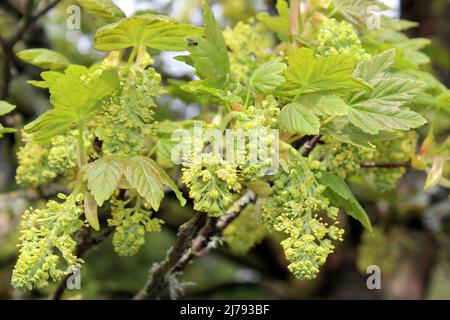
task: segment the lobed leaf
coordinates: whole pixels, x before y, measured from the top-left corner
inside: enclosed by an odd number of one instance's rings
[[[175,19],[160,15],[147,14],[121,20],[115,23],[107,25],[99,29],[95,35],[95,49],[102,51],[107,51],[118,50],[131,47],[138,48],[144,46],[160,50],[175,51],[180,51],[187,50],[187,46],[185,38],[189,36],[198,36],[203,34],[203,29],[189,24],[178,23]]]

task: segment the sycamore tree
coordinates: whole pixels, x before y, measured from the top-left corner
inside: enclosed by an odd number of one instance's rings
[[[145,243],[146,233],[160,231],[164,221],[157,215],[162,201],[173,192],[181,206],[193,206],[195,212],[191,219],[179,226],[178,237],[164,260],[151,266],[148,279],[135,299],[177,297],[184,285],[178,281],[187,265],[221,245],[229,246],[234,253],[245,254],[269,234],[278,234],[289,272],[298,280],[315,279],[338,243],[345,238],[344,228],[339,222],[347,215],[356,220],[372,235],[373,222],[349,187],[369,184],[380,190],[392,190],[408,168],[423,172],[427,177],[424,189],[439,185],[450,187],[447,177],[450,140],[436,134],[437,120],[450,114],[449,90],[423,67],[430,61],[421,50],[430,41],[422,38],[410,39],[402,32],[416,25],[412,22],[374,15],[368,8],[376,6],[382,11],[389,9],[378,1],[328,0],[309,1],[277,0],[277,15],[261,13],[222,31],[207,1],[203,0],[203,26],[181,23],[170,17],[151,12],[141,12],[129,18],[111,0],[78,0],[79,4],[96,19],[99,26],[93,41],[96,50],[107,53],[91,67],[74,64],[61,53],[43,48],[28,49],[15,53],[18,59],[44,69],[40,79],[28,84],[48,91],[52,108],[24,127],[21,135],[23,142],[18,152],[17,184],[25,188],[45,186],[56,180],[64,181],[67,191],[38,208],[30,208],[23,213],[20,230],[19,256],[10,281],[14,287],[24,291],[42,288],[55,281],[62,282],[53,298],[60,298],[64,292],[67,278],[84,264],[83,254],[111,235],[116,254],[123,256],[134,256]],[[201,105],[201,114],[194,119],[156,121],[157,97],[162,94],[187,97]],[[176,58],[194,68],[196,77],[187,81],[164,80],[154,67],[154,57],[164,51],[181,52]],[[15,108],[10,103],[0,101],[1,117]],[[11,53],[14,38],[2,40],[4,51]],[[0,135],[13,131],[0,126]]]

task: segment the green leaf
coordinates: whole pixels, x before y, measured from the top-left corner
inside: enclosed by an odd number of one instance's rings
[[[120,19],[126,17],[125,13],[117,6],[116,6],[112,0],[76,0],[89,14],[106,22],[106,23],[110,23],[115,22]]]
[[[163,182],[157,168],[155,167],[154,162],[149,159],[142,156],[138,156],[131,159],[126,170],[126,178],[131,186],[136,189],[141,196],[146,200],[155,211],[159,211],[160,203],[164,196]]]
[[[57,135],[67,130],[76,124],[77,120],[74,116],[73,112],[57,109],[48,111],[40,116],[35,120],[24,127],[25,132],[32,134],[35,141],[44,143],[52,138]]]
[[[204,84],[204,81],[195,80],[181,86],[180,88],[185,91],[194,94],[198,97],[202,98],[205,97],[227,102],[232,103],[236,102],[241,104],[243,103],[242,98],[233,94],[233,93],[229,91],[211,87]]]
[[[276,33],[280,40],[286,42],[290,40],[291,36],[289,26],[289,11],[288,2],[285,0],[278,0],[276,7],[278,14],[277,16],[271,16],[268,12],[261,13],[257,15],[258,20],[262,22],[271,30]]]
[[[98,208],[97,203],[95,199],[91,193],[87,192],[85,193],[84,204],[84,213],[87,220],[90,225],[94,230],[98,231],[100,230],[100,226],[98,218]]]
[[[375,88],[363,101],[355,102],[354,104],[371,107],[376,107],[380,106],[389,107],[398,107],[410,101],[423,91],[423,84],[420,82],[407,79],[394,78],[390,78],[378,84]]]
[[[84,176],[87,181],[87,186],[94,197],[97,203],[101,207],[105,201],[108,200],[117,188],[125,169],[124,159],[116,156],[107,156],[87,165],[85,176]]]
[[[102,51],[107,51],[118,50],[130,47],[138,48],[145,46],[160,50],[175,51],[180,51],[187,50],[187,46],[185,38],[189,36],[203,35],[203,29],[192,25],[179,23],[174,19],[164,16],[147,14],[121,20],[115,23],[107,25],[99,29],[95,36],[95,49]]]
[[[317,179],[321,184],[326,186],[325,196],[330,199],[333,204],[344,209],[348,214],[360,222],[364,227],[370,231],[372,231],[371,223],[369,218],[363,207],[362,207],[354,196],[352,192],[345,182],[340,177],[333,174],[329,172],[322,172],[321,177]]]
[[[398,108],[379,106],[367,106],[359,105],[350,107],[348,117],[351,123],[365,132],[371,134],[378,134],[380,130],[391,132],[397,130],[401,130],[405,131],[422,126],[428,122],[425,119],[417,113],[412,111],[402,110]]]
[[[168,175],[161,166],[152,159],[141,156],[137,156],[130,159],[126,171],[126,177],[131,187],[137,189],[138,193],[148,202],[155,211],[159,210],[160,203],[164,196],[164,191],[163,186],[166,185],[175,193],[182,206],[186,205],[186,201],[173,180]]]
[[[321,115],[340,116],[344,116],[348,114],[348,109],[346,104],[340,97],[333,95],[326,95],[320,97],[315,105],[315,110]]]
[[[289,66],[285,73],[288,80],[300,87],[297,93],[326,92],[341,91],[346,92],[352,89],[368,88],[361,80],[351,77],[356,65],[354,58],[347,55],[333,55],[319,59],[315,57],[313,50],[305,48],[301,48],[288,58],[288,62]]]
[[[286,129],[288,132],[295,133],[314,135],[319,133],[320,126],[320,122],[318,117],[312,112],[308,110],[301,105],[297,103],[292,103],[287,105],[281,110],[279,118],[280,123],[281,127]]]
[[[206,0],[203,0],[203,16],[205,27],[205,38],[197,36],[192,37],[194,43],[187,48],[190,53],[189,58],[196,69],[197,75],[204,81],[202,81],[205,86],[221,89],[225,88],[229,80],[230,66],[228,51],[222,32],[218,23],[215,18],[213,13]]]
[[[97,67],[89,69],[79,66],[70,66],[64,74],[52,72],[43,74],[46,78],[46,82],[44,86],[48,86],[50,93],[50,101],[54,108],[50,110],[25,127],[25,132],[33,134],[34,141],[43,142],[56,135],[76,125],[84,122],[95,114],[102,106],[101,102],[106,98],[112,95],[119,87],[118,73],[114,70],[105,70],[100,73]]]
[[[2,116],[9,113],[15,109],[17,107],[5,101],[1,100],[0,101],[0,116]]]
[[[21,51],[17,53],[17,57],[23,61],[36,66],[43,69],[55,70],[59,70],[67,68],[70,64],[70,61],[63,55],[57,52],[47,49],[41,48],[36,49],[30,49]]]
[[[176,184],[169,176],[166,172],[158,163],[151,159],[146,159],[151,163],[158,173],[163,183],[164,184],[168,186],[175,194],[181,205],[183,206],[186,204],[186,200],[183,196],[181,192],[178,188]]]
[[[394,65],[396,57],[396,49],[390,49],[372,57],[369,60],[360,62],[357,66],[353,74],[353,76],[361,79],[373,85],[377,84],[384,79],[386,74],[393,65]]]
[[[281,63],[279,59],[276,59],[263,64],[255,70],[250,79],[250,85],[252,89],[256,92],[260,94],[268,94],[284,83],[286,80],[281,74],[287,67],[285,63]]]
[[[360,129],[351,124],[346,118],[341,117],[334,119],[330,122],[321,127],[321,134],[332,137],[337,140],[346,143],[356,146],[360,148],[369,149],[374,149],[375,147],[374,142],[384,141],[391,140],[395,138],[395,133],[381,132],[377,135],[372,135],[364,132]]]

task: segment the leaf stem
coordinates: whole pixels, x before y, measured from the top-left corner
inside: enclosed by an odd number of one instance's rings
[[[84,123],[80,123],[78,127],[79,134],[78,139],[78,166],[80,170],[85,163],[86,165],[86,157],[84,143]]]
[[[131,66],[136,56],[138,51],[137,47],[133,47],[132,52],[130,54],[128,61],[128,67],[132,67]]]

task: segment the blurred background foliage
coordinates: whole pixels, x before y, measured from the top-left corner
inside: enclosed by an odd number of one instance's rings
[[[450,299],[450,203],[448,191],[438,186],[423,193],[424,174],[408,172],[393,192],[383,193],[368,186],[354,190],[358,198],[362,200],[376,227],[374,234],[364,233],[359,225],[351,220],[345,221],[347,237],[330,259],[315,281],[296,281],[288,273],[285,260],[276,235],[267,236],[249,254],[241,255],[224,247],[192,264],[183,277],[186,298],[217,299],[295,299],[303,298],[410,299]],[[114,253],[110,239],[90,251],[85,257],[86,263],[81,272],[81,290],[68,291],[66,297],[74,299],[130,299],[141,287],[147,278],[147,272],[152,263],[162,260],[174,240],[177,227],[194,213],[192,208],[180,208],[175,198],[164,202],[159,214],[166,222],[162,234],[149,234],[145,245],[135,257],[120,257]],[[22,212],[31,205],[38,206],[65,189],[64,181],[38,189],[19,190],[14,180],[17,152],[20,140],[20,129],[17,134],[0,139],[0,299],[33,298],[45,298],[56,289],[56,285],[24,295],[10,287],[11,271],[17,256],[17,227]],[[15,52],[28,48],[49,48],[61,52],[74,63],[90,65],[103,56],[93,49],[92,37],[97,27],[95,21],[82,11],[81,30],[68,30],[66,23],[68,16],[67,9],[74,1],[64,0],[32,28],[14,48]],[[425,50],[432,62],[430,68],[448,87],[450,83],[450,24],[448,20],[450,12],[450,0],[403,0],[395,13],[406,19],[419,22],[420,26],[409,30],[410,36],[431,38],[434,42]],[[15,113],[0,120],[5,126],[19,128],[49,108],[48,98],[43,91],[31,87],[25,81],[39,78],[39,70],[12,57],[13,74],[10,80],[0,76],[3,98],[17,105]],[[193,118],[201,112],[197,104],[171,86],[169,79],[187,80],[192,76],[192,70],[172,58],[170,52],[157,56],[156,65],[171,96],[164,95],[159,98],[158,119],[173,118]],[[153,10],[196,24],[201,24],[201,0],[125,0],[116,2],[128,15],[137,10]],[[224,28],[233,26],[237,21],[246,20],[261,10],[275,14],[275,0],[215,0],[212,7]],[[0,0],[0,33],[3,37],[12,33],[21,15],[19,8],[20,0]],[[366,286],[366,267],[374,263],[382,268],[382,290],[368,290]],[[447,117],[440,125],[442,136],[448,135],[450,127]],[[4,72],[7,61],[4,52],[0,52],[0,71]]]

